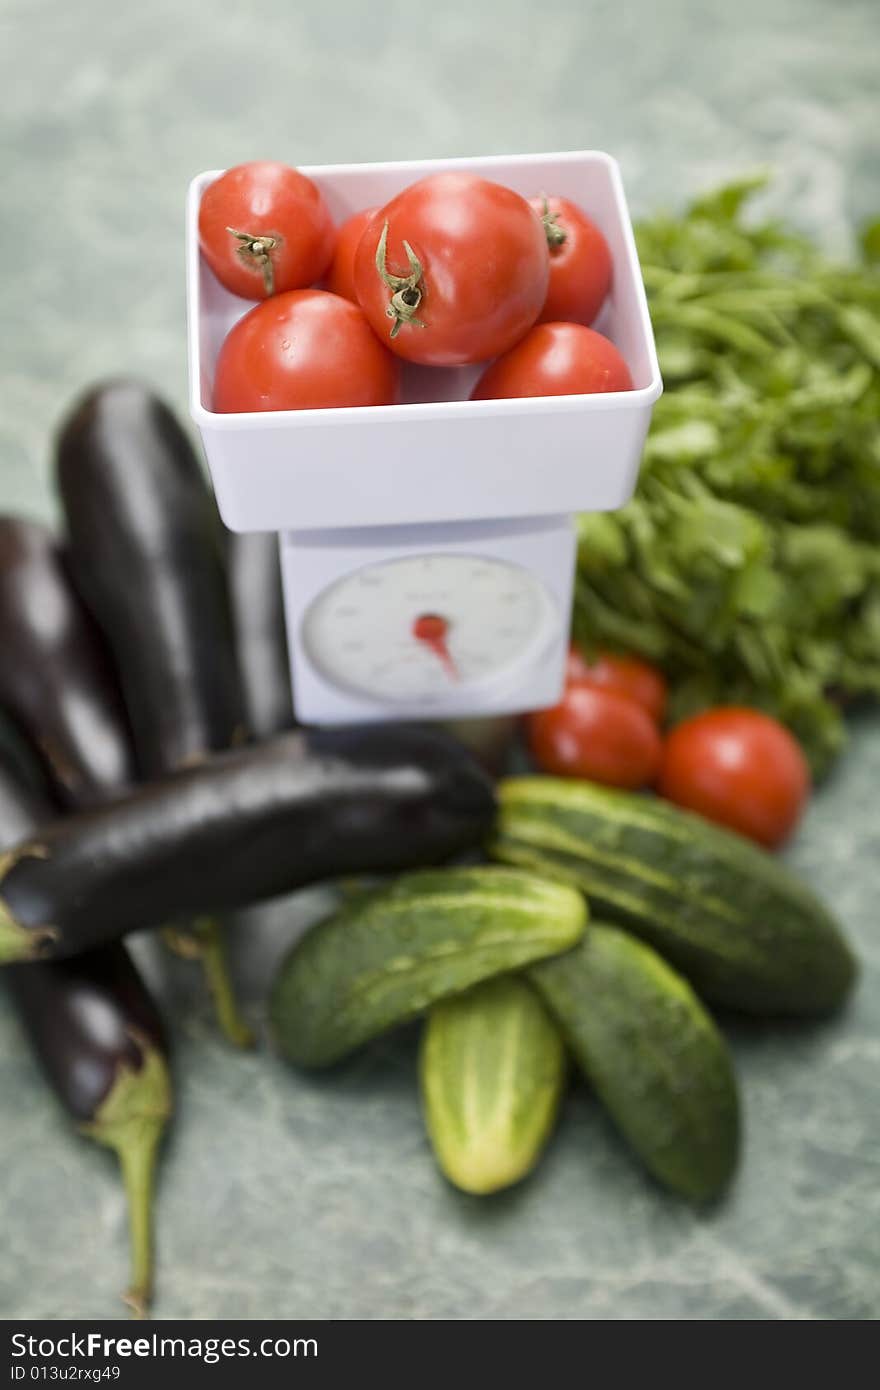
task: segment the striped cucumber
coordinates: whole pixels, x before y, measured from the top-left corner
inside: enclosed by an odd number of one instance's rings
[[[566,1070],[565,1047],[559,1031],[534,989],[518,976],[506,975],[485,981],[465,993],[439,1002],[431,1008],[423,1033],[420,1056],[420,1078],[426,1126],[439,1166],[451,1183],[470,1194],[489,1194],[518,1182],[534,1168],[552,1130],[562,1097]]]
[[[355,900],[312,929],[293,949],[281,967],[271,992],[270,1015],[274,1038],[284,1056],[302,1066],[327,1066],[394,1026],[420,1014],[439,999],[462,992],[479,981],[567,949],[578,941],[586,926],[587,908],[580,894],[567,887],[521,871],[492,867],[419,871],[401,876],[390,886]]]
[[[857,974],[854,958],[834,919],[816,897],[778,861],[743,838],[659,800],[610,790],[587,783],[535,777],[508,780],[500,789],[501,810],[491,855],[496,858],[579,887],[602,916],[627,926],[670,960],[707,1000],[756,1014],[804,1014],[825,1012],[841,1004]]]
[[[592,923],[588,934],[569,954],[531,967],[528,974],[557,1021],[577,1061],[624,1138],[656,1179],[676,1192],[697,1202],[718,1196],[731,1177],[738,1153],[739,1107],[734,1071],[725,1043],[687,983],[648,946],[618,929]]]

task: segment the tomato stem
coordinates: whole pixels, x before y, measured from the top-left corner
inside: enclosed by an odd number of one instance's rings
[[[235,252],[248,269],[259,270],[262,274],[266,296],[274,295],[274,269],[271,254],[281,244],[281,237],[275,234],[253,234],[226,227],[227,232],[240,243]]]
[[[548,244],[551,251],[563,245],[567,238],[567,232],[559,223],[559,213],[550,212],[547,194],[541,194],[543,209],[541,218]]]
[[[393,292],[385,313],[393,322],[389,337],[395,338],[405,323],[424,328],[424,322],[416,317],[423,295],[423,288],[419,283],[422,277],[421,263],[406,239],[402,243],[410,266],[409,275],[395,274],[387,269],[387,247],[388,223],[386,219],[377,247],[375,259],[377,271],[383,283]]]

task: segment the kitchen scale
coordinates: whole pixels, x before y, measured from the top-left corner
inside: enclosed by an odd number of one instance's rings
[[[198,206],[203,191],[222,171],[201,173],[190,185],[187,209],[188,336],[192,414],[203,440],[221,516],[230,530],[278,532],[296,713],[303,723],[329,724],[420,718],[441,719],[513,713],[555,704],[563,685],[575,567],[573,512],[621,507],[632,495],[653,404],[663,390],[642,281],[618,165],[601,152],[302,168],[319,186],[337,223],[366,206],[382,205],[409,184],[433,172],[467,169],[529,196],[545,191],[572,199],[586,210],[608,239],[614,266],[613,287],[596,327],[614,341],[629,365],[635,390],[610,394],[473,402],[466,399],[482,368],[428,369],[404,362],[402,405],[219,415],[210,408],[216,356],[229,328],[253,306],[222,288],[198,252]]]

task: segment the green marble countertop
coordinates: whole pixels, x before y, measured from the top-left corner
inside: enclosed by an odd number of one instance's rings
[[[0,12],[2,323],[0,338],[0,503],[37,516],[54,514],[46,475],[50,430],[74,392],[95,377],[123,370],[142,374],[185,408],[181,202],[193,172],[261,155],[302,163],[597,146],[619,156],[635,211],[674,204],[716,180],[767,163],[778,171],[770,200],[845,255],[854,222],[879,204],[876,64],[880,27],[877,0],[740,0],[734,7],[714,0],[483,0],[305,3],[264,0],[258,8],[160,0],[138,8],[101,0],[1,0]],[[820,1025],[731,1028],[745,1098],[746,1144],[740,1179],[721,1208],[699,1215],[663,1195],[636,1171],[584,1090],[571,1095],[557,1138],[533,1181],[484,1202],[454,1193],[436,1174],[419,1121],[412,1034],[394,1037],[323,1080],[296,1076],[267,1054],[235,1055],[218,1041],[192,971],[139,941],[138,952],[174,1018],[180,1115],[165,1156],[158,1214],[158,1318],[865,1319],[880,1314],[880,926],[877,922],[880,758],[880,718],[854,724],[851,751],[813,804],[789,859],[837,907],[865,962],[861,988],[845,1017]],[[69,1133],[0,998],[0,1314],[6,1318],[115,1316],[127,1272],[123,1201],[110,1158]],[[250,1014],[259,1022],[265,983],[281,950],[322,905],[316,892],[261,912],[237,928],[235,949]]]

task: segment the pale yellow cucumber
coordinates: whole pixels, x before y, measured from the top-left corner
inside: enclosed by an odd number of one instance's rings
[[[553,1128],[564,1087],[567,1055],[560,1033],[535,991],[518,976],[495,977],[462,994],[433,1005],[425,1025],[420,1053],[420,1076],[425,1122],[438,1164],[449,1181],[467,1193],[490,1194],[520,1181],[535,1167]]]

